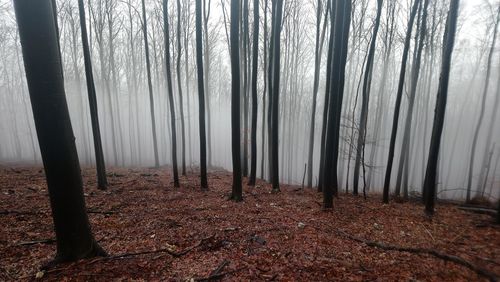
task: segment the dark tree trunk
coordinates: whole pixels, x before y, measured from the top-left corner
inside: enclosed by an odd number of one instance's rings
[[[152,127],[153,146],[155,162],[155,167],[159,167],[159,160],[157,140],[156,126],[155,117],[153,89],[152,83],[151,72],[151,66],[149,52],[148,34],[147,27],[147,21],[145,4],[145,0],[142,0],[142,27],[144,40],[144,44],[146,60],[146,65],[148,85],[149,96]]]
[[[14,6],[20,37],[27,79],[34,119],[48,186],[50,200],[56,235],[57,249],[57,254],[54,262],[74,261],[83,258],[107,255],[94,239],[86,212],[82,181],[78,157],[65,94],[62,68],[56,28],[56,22],[52,2],[48,0],[32,1],[22,0],[14,2]]]
[[[402,97],[403,93],[404,83],[406,72],[406,67],[411,39],[411,35],[414,21],[419,6],[420,0],[415,0],[412,7],[408,24],[404,46],[401,65],[400,74],[397,93],[392,127],[390,140],[388,160],[384,182],[383,195],[383,202],[388,204],[389,200],[389,192],[392,168],[393,161],[394,157],[395,145],[397,133],[399,118]]]
[[[448,15],[443,43],[443,55],[441,67],[441,72],[438,89],[436,104],[434,121],[433,126],[428,160],[424,182],[425,200],[425,209],[427,214],[432,215],[434,211],[438,162],[441,139],[444,123],[447,99],[450,68],[457,24],[457,20],[459,4],[459,0],[451,0]]]
[[[267,49],[268,51],[268,29],[267,20],[268,0],[264,0],[265,3],[264,8],[264,35],[263,42],[264,40],[263,57],[263,75],[264,73],[263,84],[264,86],[262,100],[262,132],[261,130],[262,141],[261,154],[262,152],[261,165],[261,178],[264,179],[265,177],[264,170],[265,172],[265,147],[266,117],[266,96],[268,84],[267,74],[268,66]]]
[[[347,57],[348,42],[350,25],[351,9],[352,4],[350,0],[338,0],[336,3],[335,16],[330,19],[335,21],[334,26],[334,36],[332,60],[328,63],[332,65],[330,80],[331,80],[329,93],[330,97],[328,103],[328,114],[325,153],[325,161],[323,174],[323,209],[331,209],[333,206],[333,191],[338,189],[338,182],[337,167],[339,151],[340,128],[340,124],[345,78],[345,68]]]
[[[280,89],[279,91],[280,83],[280,40],[283,4],[283,0],[276,0],[276,8],[274,18],[273,47],[273,63],[272,102],[272,124],[271,122],[272,130],[272,153],[272,164],[271,162],[272,170],[272,192],[280,192],[279,181],[279,146],[279,131],[278,127],[279,121],[279,97]]]
[[[358,191],[360,168],[366,140],[366,133],[369,101],[371,88],[373,66],[377,36],[380,24],[383,0],[377,0],[377,13],[374,26],[374,29],[370,45],[368,55],[364,77],[362,92],[362,104],[360,116],[360,123],[356,153],[353,184],[353,194],[358,196]]]
[[[167,87],[168,95],[170,110],[170,118],[172,134],[172,163],[174,182],[174,187],[180,187],[179,181],[177,161],[177,138],[176,133],[175,112],[175,108],[173,94],[172,79],[170,59],[170,39],[168,19],[168,0],[163,0],[163,9],[164,31],[165,54],[166,70]]]
[[[251,132],[251,165],[250,172],[249,181],[248,185],[254,186],[256,181],[257,157],[257,125],[258,103],[257,91],[258,69],[258,57],[259,29],[259,0],[254,0],[253,10],[254,16],[253,45],[252,52],[253,50],[252,67],[252,109]]]
[[[177,49],[178,49],[176,69],[179,98],[180,119],[181,125],[181,142],[182,147],[181,156],[182,161],[181,167],[182,165],[181,171],[182,175],[186,175],[186,152],[185,129],[184,113],[183,100],[182,88],[181,73],[181,60],[182,56],[181,35],[181,5],[180,0],[177,0],[177,11],[178,15],[177,20]],[[187,47],[189,46],[185,46],[185,52],[188,52]],[[184,62],[187,64],[189,62]]]
[[[202,0],[196,0],[196,58],[197,64],[198,86],[199,110],[199,119],[200,141],[200,163],[201,185],[201,189],[204,190],[208,189],[207,172],[207,153],[206,134],[205,111],[204,78],[202,40],[203,42],[202,33]]]
[[[267,127],[268,131],[268,147],[269,171],[269,182],[273,182],[273,159],[272,161],[273,141],[272,121],[273,101],[273,78],[274,60],[273,62],[274,54],[274,40],[276,15],[276,0],[272,0],[271,17],[271,36],[269,45],[269,56],[268,82],[268,102],[269,100],[268,111]]]
[[[240,133],[240,69],[239,46],[239,0],[231,0],[231,9],[230,16],[231,20],[230,35],[231,61],[232,90],[231,101],[231,129],[232,151],[233,177],[233,181],[231,199],[235,201],[242,201],[242,179],[240,147],[241,138]]]
[[[319,79],[321,63],[322,47],[323,45],[330,2],[331,0],[328,1],[327,8],[325,14],[325,20],[322,32],[320,27],[321,23],[322,5],[323,0],[318,0],[316,16],[316,21],[315,64],[314,72],[313,91],[313,97],[311,113],[311,117],[310,126],[308,155],[307,170],[307,186],[311,188],[313,184],[312,183],[313,164],[314,144],[315,129],[316,119],[316,114],[317,96],[319,85]]]
[[[93,75],[89,45],[87,33],[85,16],[85,12],[83,0],[78,0],[80,21],[85,68],[85,72],[87,83],[87,87],[89,102],[90,113],[93,136],[94,148],[96,161],[97,179],[97,187],[100,189],[106,189],[108,184],[107,179],[100,131],[97,104],[97,99]]]

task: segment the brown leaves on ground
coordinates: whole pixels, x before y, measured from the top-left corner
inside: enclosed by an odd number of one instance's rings
[[[34,280],[36,276],[49,280],[174,280],[178,281],[239,280],[355,281],[380,279],[386,281],[408,280],[467,281],[484,279],[468,268],[427,255],[381,250],[342,236],[340,230],[358,238],[405,247],[429,248],[460,257],[491,272],[500,273],[500,228],[492,224],[489,216],[467,213],[452,205],[438,205],[437,213],[431,221],[424,216],[422,205],[414,203],[394,203],[382,205],[378,195],[369,195],[368,201],[358,197],[342,195],[336,200],[333,211],[321,211],[321,195],[311,190],[302,191],[296,187],[282,185],[282,193],[270,194],[271,186],[258,180],[257,187],[244,187],[244,201],[238,204],[228,200],[233,176],[229,172],[213,171],[209,173],[209,192],[200,192],[198,175],[181,176],[181,188],[174,189],[169,169],[112,169],[109,175],[110,188],[105,192],[95,189],[95,172],[91,168],[83,171],[87,206],[94,234],[101,245],[111,256],[58,265],[44,273],[39,272],[40,267],[55,256],[54,234],[43,168],[0,168],[0,280]],[[145,252],[141,255],[119,255]]]

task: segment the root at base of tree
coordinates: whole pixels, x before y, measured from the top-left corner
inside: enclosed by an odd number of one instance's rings
[[[370,247],[374,247],[386,250],[404,252],[419,254],[424,254],[431,255],[435,257],[461,265],[466,267],[491,281],[499,281],[500,277],[496,274],[487,270],[477,266],[466,260],[460,257],[439,252],[435,250],[422,248],[417,248],[405,247],[390,245],[380,242],[367,240],[353,236],[349,234],[344,231],[336,229],[337,233],[342,236],[357,242],[363,243]]]

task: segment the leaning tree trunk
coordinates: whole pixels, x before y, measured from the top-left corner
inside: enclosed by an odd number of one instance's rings
[[[486,73],[485,82],[482,95],[482,99],[479,118],[478,119],[473,139],[469,164],[467,186],[466,196],[466,200],[468,203],[471,199],[471,194],[473,171],[474,167],[475,153],[480,130],[484,116],[486,104],[487,94],[488,91],[491,72],[492,59],[494,54],[495,46],[497,37],[497,33],[500,19],[500,8],[497,14],[497,18],[493,32],[493,37],[488,57]],[[489,150],[489,146],[484,149],[487,151]]]
[[[375,21],[373,34],[369,49],[365,72],[364,76],[362,94],[362,104],[360,116],[360,123],[357,146],[354,172],[353,187],[353,194],[357,196],[358,192],[359,178],[362,155],[363,151],[364,153],[365,144],[369,102],[372,78],[373,64],[374,60],[376,43],[380,22],[383,0],[377,0],[377,13]]]
[[[249,179],[249,185],[254,186],[256,181],[257,159],[257,126],[258,104],[257,90],[258,70],[258,57],[259,29],[259,0],[254,0],[253,10],[254,14],[253,46],[252,71],[252,109],[251,132],[251,163]]]
[[[20,36],[28,86],[38,139],[46,176],[55,230],[57,246],[57,254],[54,262],[75,261],[82,258],[107,255],[94,239],[86,212],[81,173],[77,152],[65,94],[63,74],[56,27],[56,19],[51,0],[41,0],[37,1],[22,0],[13,2]]]
[[[389,200],[389,192],[393,160],[394,158],[395,145],[397,133],[399,118],[402,97],[403,93],[404,83],[406,71],[406,67],[408,56],[412,30],[415,17],[419,6],[420,0],[415,0],[411,11],[407,29],[403,52],[400,73],[398,88],[397,93],[392,127],[390,140],[388,160],[387,164],[385,177],[384,181],[383,196],[383,202],[388,204]]]
[[[206,133],[205,110],[204,78],[202,40],[203,42],[202,33],[202,5],[201,0],[196,0],[196,58],[197,64],[198,86],[199,112],[199,120],[200,142],[200,163],[201,185],[201,190],[208,190],[207,171],[207,154]]]
[[[433,126],[428,160],[424,182],[425,200],[425,209],[427,214],[432,215],[434,212],[434,207],[436,190],[436,186],[439,152],[444,123],[447,99],[448,91],[449,77],[451,61],[456,31],[459,0],[451,0],[448,15],[443,45],[443,55],[441,68],[441,72],[438,89],[434,121]]]
[[[106,189],[108,184],[107,179],[101,137],[99,123],[97,103],[97,99],[93,75],[90,51],[87,33],[85,16],[85,12],[83,0],[78,0],[80,21],[85,69],[85,73],[87,82],[87,87],[89,102],[90,113],[93,136],[94,147],[96,163],[97,177],[97,187],[100,189]]]
[[[231,0],[231,18],[230,37],[231,59],[232,92],[231,97],[231,131],[232,151],[233,181],[231,199],[235,201],[242,201],[242,176],[240,148],[241,137],[240,134],[240,74],[239,41],[239,14],[239,0]]]
[[[170,108],[170,118],[172,134],[172,163],[174,182],[174,187],[180,187],[179,181],[177,161],[177,138],[176,133],[175,112],[175,108],[173,94],[172,79],[170,59],[170,39],[168,19],[168,0],[163,0],[163,9],[164,31],[165,54],[164,54],[166,65],[166,72],[167,86],[168,96]]]

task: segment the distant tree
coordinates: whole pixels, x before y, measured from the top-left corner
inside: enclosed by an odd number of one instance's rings
[[[240,147],[241,138],[240,133],[240,69],[239,46],[239,24],[234,24],[239,22],[239,0],[231,0],[231,10],[230,15],[231,19],[230,36],[231,58],[231,75],[232,79],[231,90],[231,131],[232,151],[233,181],[231,199],[235,201],[242,201],[242,179]]]
[[[207,145],[207,157],[208,167],[212,167],[212,147],[211,143],[212,141],[211,118],[212,113],[211,110],[211,94],[212,86],[210,85],[211,77],[210,63],[211,57],[211,50],[208,25],[209,20],[211,12],[211,0],[203,0],[203,32],[204,40],[202,40],[204,44],[203,48],[204,60],[203,66],[204,68],[204,89],[206,104],[206,129],[207,139],[206,137]]]
[[[395,107],[393,119],[392,126],[390,141],[388,158],[384,182],[383,195],[383,202],[388,204],[389,200],[389,193],[393,160],[394,158],[395,145],[397,133],[399,118],[402,96],[403,95],[404,83],[406,72],[406,67],[408,56],[410,44],[413,25],[419,6],[420,0],[414,0],[411,10],[407,28],[402,57],[398,87],[396,97]]]
[[[43,0],[37,1],[22,0],[13,2],[18,25],[27,80],[38,139],[46,176],[56,236],[57,254],[54,263],[70,261],[97,256],[106,256],[105,252],[94,239],[86,212],[82,180],[77,152],[65,94],[63,74],[56,27],[56,18],[51,0]]]
[[[201,186],[202,190],[208,189],[207,172],[207,155],[206,134],[205,111],[204,77],[203,61],[202,32],[202,0],[196,0],[196,60],[197,64],[198,86],[199,112],[199,119],[200,141],[200,164],[201,182]]]
[[[426,213],[430,215],[434,214],[434,209],[436,188],[438,161],[445,116],[448,91],[449,78],[452,55],[455,40],[455,36],[457,24],[457,20],[459,4],[459,0],[451,0],[447,19],[446,28],[443,41],[443,46],[441,72],[438,89],[433,127],[426,171],[424,182],[425,208]]]
[[[481,106],[478,120],[474,132],[470,156],[468,174],[467,183],[466,200],[468,203],[471,199],[472,178],[473,176],[474,163],[476,152],[476,148],[480,130],[484,117],[486,104],[487,94],[488,92],[491,73],[492,61],[496,45],[497,36],[499,23],[500,23],[500,8],[499,6],[497,13],[495,22],[490,50],[489,51],[487,64],[486,69],[485,83],[483,87]],[[490,149],[488,145],[488,147],[484,147],[486,152]],[[480,188],[479,187],[478,192],[479,193]],[[486,153],[485,156],[488,154]],[[491,140],[491,138],[488,139]]]
[[[152,125],[153,145],[154,154],[155,162],[155,167],[159,167],[159,163],[158,146],[156,129],[155,112],[154,108],[155,106],[153,92],[152,80],[151,75],[151,66],[150,59],[148,38],[147,23],[145,0],[142,0],[142,28],[144,41],[144,45],[146,61],[146,66],[148,87],[149,95],[150,109]]]
[[[87,33],[86,24],[84,3],[83,0],[78,0],[81,32],[85,68],[85,72],[87,83],[87,87],[89,102],[90,113],[93,136],[94,148],[96,161],[97,179],[97,187],[100,189],[106,189],[107,185],[108,185],[107,180],[103,150],[102,146],[99,122],[97,100],[92,68],[91,58]]]
[[[347,57],[350,22],[352,4],[350,0],[336,0],[335,16],[332,12],[331,20],[334,31],[334,40],[331,46],[333,48],[331,60],[328,64],[332,64],[330,77],[326,78],[330,80],[328,106],[328,115],[326,136],[325,149],[325,161],[323,173],[323,209],[331,209],[333,206],[333,191],[338,189],[338,177],[337,172],[339,151],[340,131],[340,123],[345,81],[345,69]]]
[[[258,104],[257,90],[258,70],[258,55],[259,47],[258,49],[259,37],[259,0],[254,0],[253,9],[253,22],[254,26],[253,31],[253,45],[252,49],[253,53],[252,62],[252,83],[251,87],[252,93],[252,109],[251,132],[251,164],[249,180],[249,185],[251,186],[255,185],[256,180],[257,160],[257,126]]]
[[[170,107],[172,139],[172,164],[174,180],[174,187],[180,187],[179,181],[177,161],[177,142],[175,108],[173,96],[172,77],[171,71],[170,56],[170,36],[168,20],[168,0],[163,0],[163,5],[164,33],[165,51],[166,74],[168,95],[169,103]]]

